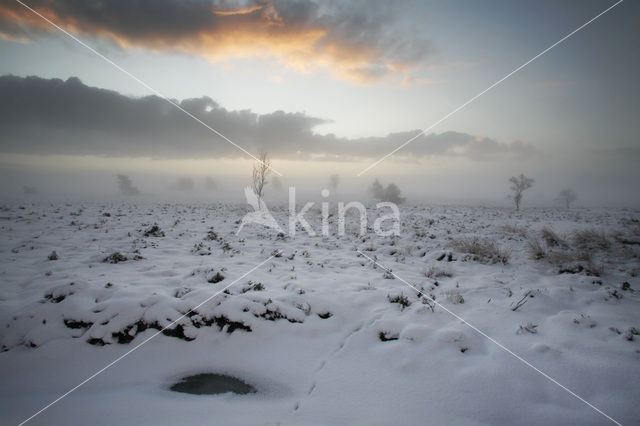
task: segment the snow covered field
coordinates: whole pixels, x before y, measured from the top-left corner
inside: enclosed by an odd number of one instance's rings
[[[76,203],[72,204],[5,204],[0,213],[0,315],[1,423],[18,424],[184,314],[178,322],[31,420],[29,424],[540,424],[611,424],[609,419],[446,311],[451,311],[623,425],[640,422],[640,260],[640,213],[630,210],[575,210],[533,209],[517,212],[508,209],[436,206],[403,206],[400,237],[377,237],[372,231],[361,237],[352,216],[345,236],[311,237],[301,232],[291,238],[251,224],[234,235],[247,207],[238,205]],[[183,376],[205,372],[227,374],[239,378],[259,389],[256,394],[199,396],[172,392],[168,388]],[[320,228],[318,212],[306,215],[316,230]],[[276,219],[284,225],[287,211],[275,209]],[[248,271],[268,259],[265,264],[243,277]],[[367,256],[392,270],[374,265]]]

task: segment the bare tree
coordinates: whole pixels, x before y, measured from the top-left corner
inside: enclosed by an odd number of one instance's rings
[[[132,196],[139,195],[140,193],[139,189],[133,185],[131,179],[127,175],[117,174],[117,180],[118,186],[120,190],[123,195]]]
[[[254,192],[258,198],[258,206],[261,207],[264,193],[264,186],[268,183],[267,179],[271,171],[271,163],[266,152],[261,152],[256,162],[253,167],[252,176],[252,187]]]
[[[527,189],[531,187],[534,181],[534,179],[527,177],[522,174],[518,177],[512,176],[509,180],[512,184],[511,189],[513,193],[509,198],[513,199],[517,210],[519,210],[522,198],[522,193]]]
[[[206,177],[205,178],[204,185],[206,190],[211,190],[209,191],[216,190],[218,187],[217,183],[212,177],[208,176]]]
[[[380,183],[378,179],[376,178],[372,184],[372,185],[369,190],[369,191],[373,197],[374,198],[382,200],[384,197],[384,186]]]
[[[381,201],[386,201],[391,202],[396,204],[400,204],[404,202],[405,198],[401,196],[401,192],[397,185],[393,183],[386,186],[385,193],[385,198]]]
[[[564,190],[560,191],[556,199],[564,202],[566,206],[567,210],[568,209],[570,208],[570,204],[576,200],[577,199],[577,195],[573,190],[569,189],[562,189]]]
[[[329,188],[333,189],[331,190],[336,190],[340,182],[340,178],[338,174],[331,174],[329,178]]]
[[[195,182],[190,178],[178,178],[176,182],[170,186],[170,189],[181,192],[192,191],[195,187]]]

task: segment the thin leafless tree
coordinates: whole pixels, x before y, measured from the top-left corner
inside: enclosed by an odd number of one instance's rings
[[[336,190],[340,183],[340,176],[337,174],[331,174],[329,178],[329,186],[332,190]]]
[[[569,209],[572,202],[576,201],[577,197],[577,195],[573,190],[569,189],[564,189],[558,193],[557,199],[564,202],[567,209]]]
[[[513,176],[509,180],[512,184],[511,189],[513,193],[509,198],[513,199],[517,210],[519,210],[522,199],[522,193],[533,185],[534,179],[527,177],[521,173],[518,177]]]
[[[206,178],[205,176],[204,186],[206,190],[214,190],[218,189],[218,187],[217,183],[212,177],[208,176]]]
[[[271,162],[266,152],[260,152],[258,159],[253,166],[252,177],[252,187],[254,192],[258,198],[258,206],[261,207],[264,193],[264,189],[268,182],[268,177],[271,171]]]

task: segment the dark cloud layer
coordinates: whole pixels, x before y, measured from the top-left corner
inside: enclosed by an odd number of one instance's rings
[[[290,66],[305,71],[320,67],[328,68],[335,76],[366,82],[374,81],[388,75],[406,76],[408,72],[423,61],[432,50],[430,42],[401,18],[402,5],[396,2],[380,1],[349,1],[267,0],[230,1],[198,0],[29,0],[30,6],[66,30],[86,36],[106,39],[124,48],[134,46],[162,52],[180,52],[204,56],[214,61],[233,56],[273,56]],[[43,20],[14,1],[2,1],[0,5],[0,36],[9,39],[28,39],[45,34],[56,34],[57,30]]]
[[[123,157],[192,158],[241,157],[243,153],[158,96],[131,98],[113,91],[86,86],[76,77],[66,80],[31,77],[1,76],[0,81],[0,153],[99,155]],[[275,112],[267,114],[257,114],[249,110],[229,111],[206,96],[174,102],[252,153],[265,149],[273,158],[348,160],[380,157],[415,135],[419,130],[395,133],[386,136],[351,139],[313,133],[314,127],[327,121],[300,113]],[[504,143],[459,132],[422,135],[397,155],[416,158],[435,155],[465,157],[478,160],[507,157],[526,158],[536,154],[534,145],[519,141]]]

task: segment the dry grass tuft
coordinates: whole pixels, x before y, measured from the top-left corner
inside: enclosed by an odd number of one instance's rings
[[[527,241],[531,255],[535,260],[540,260],[546,258],[548,254],[546,249],[537,238],[533,237]]]
[[[604,232],[591,229],[586,229],[588,230],[577,231],[573,233],[572,237],[572,241],[575,246],[581,249],[609,249],[611,245],[610,241],[607,237]]]
[[[528,233],[526,229],[526,228],[523,227],[518,225],[512,224],[505,224],[501,226],[502,231],[509,234],[513,234],[518,235],[522,237],[527,237]]]
[[[507,264],[509,259],[509,254],[497,246],[494,242],[486,240],[481,240],[477,238],[461,238],[459,239],[455,239],[450,243],[450,247],[458,252],[473,255],[473,260],[482,263],[492,263],[490,264],[500,263]]]
[[[594,276],[600,276],[603,272],[602,267],[596,260],[596,256],[609,249],[611,244],[605,233],[592,230],[575,231],[570,237],[571,244],[569,244],[552,230],[544,227],[541,231],[542,242],[536,238],[530,238],[528,242],[530,253],[535,260],[545,260],[558,268],[559,273],[583,273]]]
[[[554,231],[547,227],[544,227],[540,232],[543,239],[547,246],[551,247],[566,246],[566,244]]]
[[[428,278],[448,278],[454,276],[450,268],[445,267],[438,265],[432,265],[424,271],[424,275]]]

